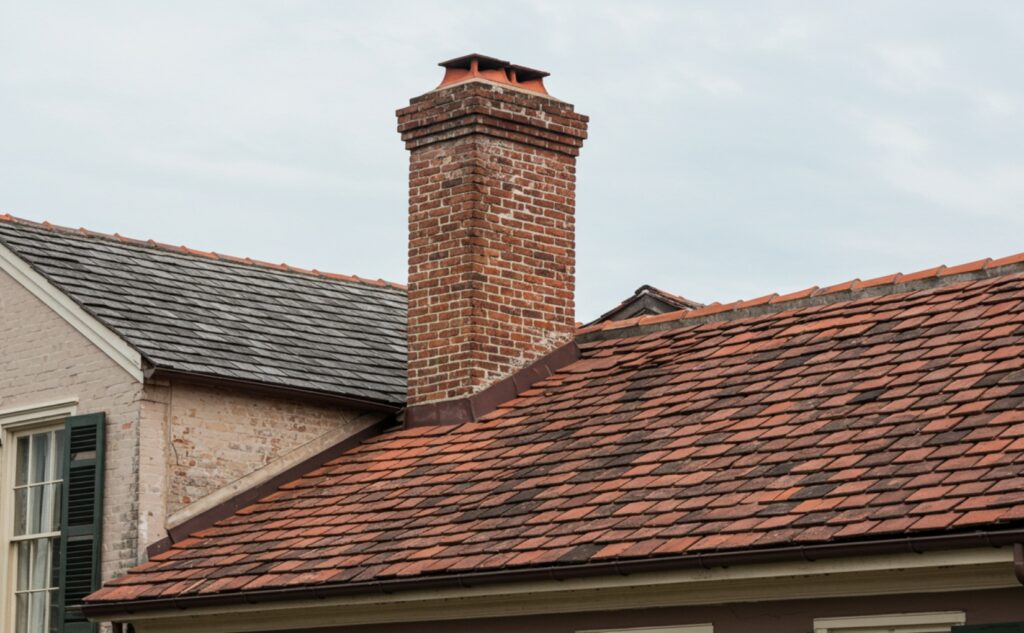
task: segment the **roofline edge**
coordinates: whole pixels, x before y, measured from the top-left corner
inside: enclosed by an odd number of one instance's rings
[[[146,370],[145,378],[153,378],[182,379],[196,384],[218,386],[232,386],[269,394],[288,396],[356,407],[363,409],[391,413],[396,413],[404,408],[404,403],[392,402],[346,395],[340,393],[292,387],[254,380],[225,377],[209,374],[154,366]]]
[[[862,556],[992,547],[1016,546],[1024,542],[1024,528],[988,532],[981,530],[956,534],[936,534],[864,541],[780,547],[771,549],[690,554],[659,558],[620,560],[572,565],[433,576],[411,579],[394,579],[342,584],[310,585],[288,588],[127,601],[85,603],[81,609],[90,620],[99,621],[105,617],[128,622],[134,614],[159,611],[178,611],[206,606],[245,605],[267,602],[374,594],[389,594],[401,591],[458,588],[539,580],[565,580],[591,577],[627,575],[635,573],[672,571],[756,564],[842,558]]]
[[[95,346],[126,372],[137,382],[144,383],[143,355],[129,342],[91,313],[68,293],[38,270],[28,261],[20,256],[0,241],[0,269],[6,273],[16,282]]]
[[[991,279],[1024,272],[1023,261],[973,271],[927,277],[884,284],[865,286],[854,285],[849,288],[776,301],[777,297],[765,296],[764,301],[754,300],[718,305],[711,304],[693,311],[677,311],[654,316],[632,318],[625,321],[613,321],[586,326],[577,331],[576,340],[581,343],[632,337],[710,323],[739,320],[811,307],[823,306],[870,297],[918,292],[940,288],[962,282]]]

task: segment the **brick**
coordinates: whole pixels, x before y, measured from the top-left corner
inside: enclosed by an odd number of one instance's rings
[[[470,396],[571,340],[575,331],[574,289],[575,249],[575,157],[586,134],[586,117],[575,113],[571,105],[537,94],[529,94],[482,82],[469,82],[434,91],[415,99],[397,113],[402,137],[411,153],[409,170],[408,403],[417,404]]]

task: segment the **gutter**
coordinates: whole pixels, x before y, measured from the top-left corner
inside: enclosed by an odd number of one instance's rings
[[[228,386],[241,387],[251,391],[277,395],[288,396],[363,409],[388,413],[396,413],[406,405],[393,402],[344,395],[311,389],[281,385],[275,385],[259,381],[224,377],[215,375],[151,366],[143,370],[146,379],[156,378],[177,379],[194,384],[217,386]]]
[[[634,574],[782,562],[813,561],[838,558],[988,547],[1014,546],[1014,569],[1018,580],[1024,585],[1024,527],[1010,530],[919,536],[855,542],[783,547],[748,551],[682,555],[666,557],[501,570],[460,574],[321,585],[128,601],[87,603],[82,607],[83,613],[92,620],[115,617],[125,621],[128,616],[142,613],[228,605],[247,605],[292,600],[303,600],[374,594],[384,595],[413,590],[462,589],[478,586],[533,581],[559,581],[606,576],[626,576]]]

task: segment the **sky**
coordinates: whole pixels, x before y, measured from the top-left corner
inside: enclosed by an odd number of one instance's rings
[[[405,281],[407,154],[396,133],[394,111],[441,81],[440,61],[474,51],[549,71],[548,91],[591,117],[590,135],[578,162],[577,227],[577,319],[589,320],[648,283],[702,302],[724,301],[1024,252],[1024,2],[809,2],[667,1],[573,2],[226,0],[146,2],[0,0],[0,213],[305,267]]]

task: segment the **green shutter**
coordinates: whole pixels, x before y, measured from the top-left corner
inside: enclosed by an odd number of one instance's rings
[[[1024,633],[1024,622],[1020,623],[989,624],[983,625],[970,625],[956,626],[952,627],[952,633]]]
[[[64,480],[62,499],[62,519],[60,545],[60,589],[58,597],[59,611],[58,632],[63,633],[94,633],[99,629],[82,615],[80,605],[85,597],[100,587],[100,581],[105,431],[105,414],[97,413],[70,417],[66,420],[63,458]]]

